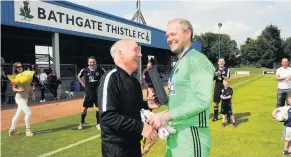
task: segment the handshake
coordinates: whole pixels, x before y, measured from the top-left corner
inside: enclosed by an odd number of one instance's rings
[[[172,127],[168,125],[167,125],[165,126],[164,126],[158,129],[158,133],[159,137],[163,140],[166,140],[170,134],[175,134],[176,132],[175,128]],[[140,110],[142,120],[144,123],[148,123],[146,121],[150,115],[154,115],[155,114],[151,112],[151,111],[143,109],[141,109],[141,112]]]
[[[157,131],[158,131],[158,135],[162,140],[166,140],[171,134],[175,134],[176,132],[175,128],[172,127],[166,124],[161,124],[164,126],[160,126]],[[140,112],[142,121],[147,125],[148,122],[147,121],[149,117],[153,117],[155,115],[151,111],[143,109],[142,108]],[[146,154],[152,146],[153,146],[154,142],[153,138],[149,138],[147,145],[145,146],[146,139],[143,140],[143,146],[142,154]]]

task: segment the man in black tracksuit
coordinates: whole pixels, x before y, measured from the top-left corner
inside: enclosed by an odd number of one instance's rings
[[[100,116],[102,147],[102,157],[141,157],[141,148],[140,142],[143,136],[150,140],[157,140],[157,131],[151,126],[141,121],[140,110],[143,108],[148,109],[148,103],[143,100],[142,90],[139,81],[131,74],[138,69],[138,60],[141,56],[138,45],[132,40],[120,40],[113,45],[110,52],[114,60],[116,67],[110,71],[107,72],[102,76],[98,90],[98,103],[100,111]]]

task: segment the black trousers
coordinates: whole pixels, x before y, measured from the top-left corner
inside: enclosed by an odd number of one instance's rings
[[[134,144],[136,145],[130,144],[131,145],[123,144],[110,143],[102,141],[102,157],[141,157],[141,147],[140,143]]]
[[[277,107],[281,107],[285,106],[285,103],[287,99],[288,94],[289,94],[291,93],[291,89],[278,89],[277,92],[277,106],[275,107],[279,108]]]
[[[50,92],[54,95],[55,98],[57,98],[57,91],[59,84],[53,83],[50,88]]]
[[[1,86],[1,100],[2,102],[0,103],[5,103],[6,101],[5,97],[6,99],[6,94],[7,86],[3,86],[2,88]]]
[[[44,86],[40,88],[41,94],[41,100],[44,100],[45,98],[45,87]]]

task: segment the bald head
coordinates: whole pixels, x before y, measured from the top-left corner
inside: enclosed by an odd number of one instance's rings
[[[120,40],[116,42],[111,46],[110,53],[113,59],[115,58],[116,54],[116,52],[122,51],[126,51],[124,50],[126,49],[128,45],[137,45],[135,41],[133,40]]]
[[[283,58],[281,63],[282,65],[282,67],[288,67],[289,62],[287,58]]]
[[[129,73],[136,71],[138,67],[138,62],[141,56],[142,56],[138,45],[137,44],[134,40],[120,40],[113,44],[110,50],[110,53],[112,57],[114,60],[115,64],[121,67]]]

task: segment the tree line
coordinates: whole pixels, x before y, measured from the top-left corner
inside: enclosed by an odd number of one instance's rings
[[[220,34],[220,43],[221,41],[220,51],[221,55],[220,56],[224,58],[228,66],[233,67],[247,66],[264,67],[273,68],[274,64],[280,62],[282,58],[287,57],[285,58],[291,59],[291,36],[286,39],[282,39],[280,34],[281,30],[276,26],[271,24],[266,27],[262,31],[260,35],[256,39],[248,38],[246,40],[240,47],[239,49],[236,41],[231,39],[229,35],[225,34]],[[206,32],[199,35],[194,35],[193,38],[194,41],[200,41],[202,45],[201,51],[209,58],[212,63],[216,63],[218,59],[219,47],[219,34],[210,32]]]

